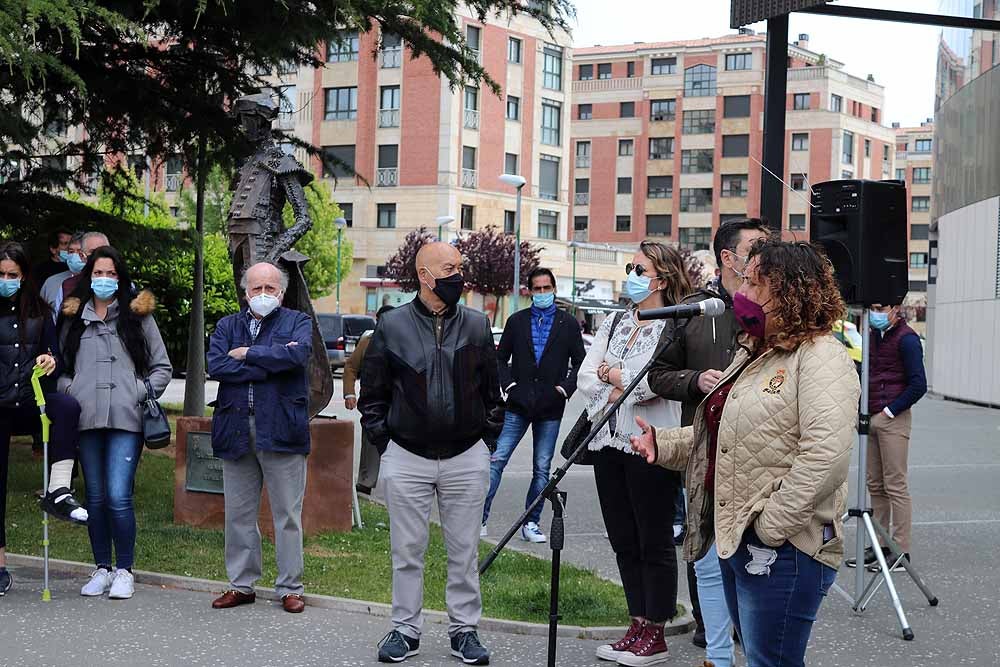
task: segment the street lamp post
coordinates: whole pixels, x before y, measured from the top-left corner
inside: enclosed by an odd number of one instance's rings
[[[341,314],[340,285],[341,287],[341,253],[343,228],[347,225],[346,218],[340,217],[335,219],[334,223],[337,229],[337,270],[336,293],[336,312]]]
[[[522,191],[523,187],[526,183],[526,179],[522,176],[514,174],[502,174],[498,179],[503,183],[512,186],[516,188],[515,227],[514,265],[511,314],[516,310],[519,301],[520,291],[520,242],[521,220],[521,207]]]
[[[449,226],[455,221],[455,217],[447,215],[437,216],[436,220],[438,227],[438,241],[445,241],[442,235],[444,228]]]

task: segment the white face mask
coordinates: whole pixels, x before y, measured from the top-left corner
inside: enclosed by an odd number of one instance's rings
[[[261,293],[249,299],[249,305],[252,311],[261,317],[266,317],[280,306],[281,300],[277,297],[265,293]]]

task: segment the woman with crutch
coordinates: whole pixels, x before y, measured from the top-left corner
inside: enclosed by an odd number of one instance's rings
[[[56,376],[59,367],[57,338],[50,309],[40,297],[32,279],[30,262],[22,246],[16,243],[5,243],[0,248],[0,597],[11,588],[13,580],[6,568],[5,549],[6,545],[5,520],[9,446],[11,436],[15,434],[30,434],[40,430],[40,414],[33,396],[31,377],[35,364],[42,367],[49,378]],[[51,470],[49,484],[41,501],[42,508],[55,517],[80,524],[87,523],[87,512],[75,500],[70,490],[72,472],[78,441],[77,427],[80,410],[77,401],[68,396],[55,393],[49,381],[43,381],[48,414],[52,422],[50,449]]]

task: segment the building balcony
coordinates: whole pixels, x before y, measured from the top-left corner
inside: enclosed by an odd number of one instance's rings
[[[575,159],[575,164],[576,168],[591,168],[591,155],[577,155]]]
[[[382,69],[389,69],[401,67],[402,54],[402,50],[401,46],[396,48],[385,49],[380,52],[380,64]]]
[[[882,94],[884,90],[883,86],[848,74],[842,70],[830,67],[797,67],[788,70],[788,81],[830,80],[838,82],[856,89],[876,94]]]
[[[612,265],[618,263],[618,252],[615,248],[582,243],[579,243],[575,248],[567,247],[567,259],[572,261],[575,250],[577,262],[588,262]],[[587,233],[583,231],[583,236]]]
[[[379,128],[391,128],[400,126],[400,109],[381,109],[379,112]]]
[[[672,198],[672,190],[662,189],[652,189],[647,191],[647,199],[667,199]]]
[[[463,168],[461,172],[461,187],[473,189],[477,188],[477,171],[474,169]]]
[[[179,173],[168,173],[165,177],[165,190],[168,192],[176,192],[180,190],[183,184],[183,175]]]
[[[478,130],[480,118],[478,110],[470,109],[464,109],[464,128]]]
[[[572,90],[573,94],[582,93],[613,91],[641,90],[643,86],[643,77],[632,77],[630,78],[620,78],[602,79],[580,80],[572,82]]]
[[[378,168],[376,174],[376,187],[393,187],[398,186],[398,167],[388,167],[384,168]]]
[[[590,201],[589,193],[575,193],[574,196],[574,204],[580,206],[584,206],[589,205],[589,199]]]

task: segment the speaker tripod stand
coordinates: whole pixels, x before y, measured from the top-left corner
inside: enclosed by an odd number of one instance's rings
[[[867,453],[871,416],[868,412],[870,364],[870,334],[869,311],[867,307],[862,310],[861,325],[862,349],[861,397],[858,432],[859,445],[858,452],[857,504],[844,515],[845,524],[852,519],[857,521],[855,594],[854,598],[835,582],[832,588],[849,602],[855,612],[863,613],[881,586],[885,585],[900,626],[903,639],[909,641],[915,637],[910,626],[898,594],[892,575],[894,569],[901,567],[923,593],[931,606],[937,606],[938,600],[903,554],[903,550],[892,540],[887,529],[872,518],[872,510],[867,501]],[[878,574],[866,583],[864,556],[866,541],[870,541],[879,568]],[[880,548],[879,538],[891,550],[891,564]]]

